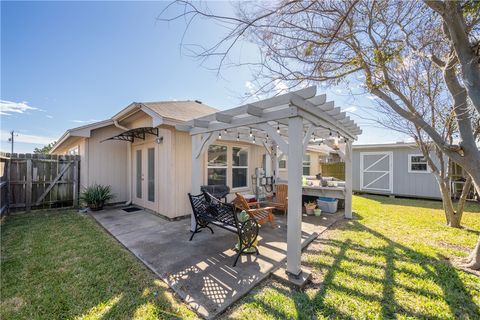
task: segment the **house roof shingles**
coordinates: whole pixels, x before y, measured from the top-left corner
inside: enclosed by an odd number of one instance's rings
[[[162,102],[147,102],[141,103],[162,117],[168,118],[180,121],[188,121],[198,117],[214,113],[220,110],[209,106],[195,101],[164,101]]]

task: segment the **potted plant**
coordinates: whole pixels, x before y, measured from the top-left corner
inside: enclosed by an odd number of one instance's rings
[[[312,215],[314,214],[314,210],[316,207],[316,203],[314,202],[306,202],[308,203],[304,203],[304,205],[306,210],[306,214],[308,215]]]
[[[80,199],[83,202],[93,211],[98,211],[103,209],[105,202],[114,198],[114,195],[111,190],[111,186],[107,186],[95,184],[86,188],[81,192]]]

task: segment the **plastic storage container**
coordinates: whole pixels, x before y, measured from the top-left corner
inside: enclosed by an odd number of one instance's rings
[[[338,200],[335,198],[323,197],[319,197],[317,200],[317,204],[319,208],[320,208],[322,212],[330,213],[334,213],[337,212]]]

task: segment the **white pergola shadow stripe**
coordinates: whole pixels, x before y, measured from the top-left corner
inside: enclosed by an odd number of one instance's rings
[[[326,145],[333,146],[332,140],[339,136],[345,139],[344,143],[337,144],[339,154],[345,162],[345,218],[352,218],[352,143],[363,131],[339,108],[334,106],[334,101],[327,101],[326,94],[316,95],[316,85],[300,90],[291,92],[191,120],[185,124],[177,125],[177,130],[189,132],[192,137],[192,193],[199,194],[202,181],[202,156],[211,144],[219,138],[256,143],[250,138],[250,134],[259,140],[255,142],[265,147],[267,151],[267,157],[271,158],[274,175],[278,173],[278,162],[280,154],[288,156],[288,189],[287,272],[298,276],[301,272],[301,238],[302,206],[302,167],[303,155],[309,144],[318,143],[316,139],[321,139]],[[192,231],[196,223],[192,214]]]

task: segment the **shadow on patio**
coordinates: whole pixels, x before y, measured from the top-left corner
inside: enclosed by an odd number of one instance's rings
[[[236,235],[219,228],[214,228],[214,235],[208,229],[196,234],[192,241],[188,241],[190,234],[190,219],[170,222],[144,211],[128,213],[120,209],[91,214],[95,219],[119,241],[160,277],[195,310],[204,317],[211,318],[219,314],[234,302],[243,296],[262,280],[269,276],[271,272],[283,265],[286,255],[286,217],[277,215],[275,229],[268,225],[263,225],[259,233],[259,247],[260,255],[242,255],[236,267],[232,267],[236,251],[232,250],[236,242]],[[321,217],[304,216],[302,224],[302,244],[306,245],[336,221],[343,218],[343,211],[332,215],[326,214]]]

